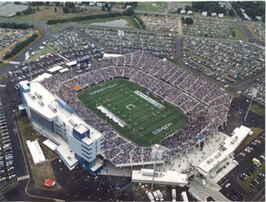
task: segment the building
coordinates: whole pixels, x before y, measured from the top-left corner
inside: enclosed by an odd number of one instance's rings
[[[78,164],[86,170],[90,172],[97,172],[102,166],[102,160],[96,157],[101,154],[104,140],[103,135],[80,118],[77,115],[63,100],[49,92],[40,82],[30,82],[26,80],[19,83],[19,95],[23,106],[24,106],[29,119],[36,130],[45,136],[57,145],[55,150],[70,170],[74,169]]]
[[[44,186],[49,187],[49,188],[53,187],[56,183],[53,179],[48,178],[44,180]]]
[[[237,128],[232,132],[232,136],[225,139],[223,143],[218,150],[198,165],[197,170],[198,168],[199,173],[203,175],[205,177],[207,176],[224,161],[234,154],[234,152],[237,148],[243,141],[248,135],[252,135],[253,133],[250,128],[248,128],[244,126],[241,126]]]
[[[186,174],[181,174],[176,171],[156,172],[155,171],[155,174],[153,169],[146,169],[142,168],[141,170],[133,170],[132,173],[132,182],[139,183],[150,183],[154,182],[154,184],[167,185],[175,185],[180,186],[189,184],[188,183],[188,178]],[[154,179],[153,177],[154,174]]]

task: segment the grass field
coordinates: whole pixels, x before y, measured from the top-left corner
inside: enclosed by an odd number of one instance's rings
[[[122,135],[139,145],[144,146],[149,146],[157,142],[172,133],[184,127],[187,122],[187,118],[185,114],[177,108],[172,105],[161,100],[148,93],[142,88],[126,80],[120,79],[108,81],[102,84],[97,85],[92,88],[81,93],[78,96],[82,103],[90,109],[100,117],[105,120]],[[106,108],[116,116],[126,123],[126,126],[122,128],[116,123],[104,115],[101,111],[96,108],[100,105]],[[164,106],[163,108],[159,108],[133,92],[136,90],[140,91],[157,102]]]
[[[166,7],[166,2],[138,2],[137,7],[136,6],[135,10],[145,11],[156,12],[164,12]]]
[[[32,127],[27,117],[22,117],[24,118],[20,118],[18,123],[20,132],[22,134],[22,138],[23,146],[25,147],[26,151],[26,157],[28,160],[29,164],[35,184],[36,188],[44,188],[43,183],[46,178],[48,178],[55,179],[55,178],[51,164],[50,161],[56,157],[56,153],[52,151],[42,144],[42,142],[47,138],[45,138],[36,132]],[[40,145],[44,153],[44,154],[48,161],[42,164],[38,165],[34,165],[32,157],[26,144],[26,141],[29,140],[33,141],[35,140],[38,139]],[[54,186],[53,190],[59,190],[58,186]]]

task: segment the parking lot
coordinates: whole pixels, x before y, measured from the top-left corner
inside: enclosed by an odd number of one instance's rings
[[[238,154],[235,155],[234,161],[238,164],[234,169],[221,179],[218,183],[222,188],[220,191],[230,200],[235,201],[257,201],[259,198],[261,201],[265,201],[260,198],[260,194],[265,186],[265,167],[263,166],[265,162],[265,136],[266,135],[262,134],[252,142]],[[255,163],[254,158],[258,159],[261,163]]]
[[[16,177],[16,174],[13,161],[13,155],[10,137],[9,136],[9,132],[7,126],[6,118],[4,112],[2,108],[2,104],[0,102],[0,131],[1,129],[0,136],[0,183],[3,184],[6,182],[7,182]]]
[[[6,52],[10,50],[15,44],[18,41],[30,36],[33,31],[29,29],[29,30],[11,29],[4,28],[0,28],[0,59],[4,56]]]
[[[30,79],[30,73],[33,79],[34,78],[41,74],[45,72],[49,73],[48,69],[53,67],[60,66],[70,69],[71,68],[71,72],[60,74],[64,77],[69,76],[73,76],[81,73],[85,71],[89,71],[92,67],[83,68],[73,64],[73,69],[67,65],[67,63],[75,61],[81,61],[86,59],[93,60],[93,59],[97,60],[102,58],[103,54],[102,50],[98,49],[94,44],[90,43],[88,39],[84,37],[78,32],[74,30],[70,29],[65,29],[60,32],[53,34],[51,39],[44,42],[42,47],[30,53],[31,56],[38,55],[40,56],[34,60],[29,60],[15,66],[6,74],[5,78],[10,80],[16,83],[22,80]],[[43,54],[39,54],[39,52],[46,52]]]
[[[183,60],[184,64],[214,78],[219,81],[223,83],[232,83],[238,80],[242,80],[249,76],[250,76],[265,68],[265,47],[261,46],[260,45],[242,41],[238,41],[226,40],[221,41],[204,38],[192,37],[185,37],[183,45]]]
[[[182,31],[182,26],[181,17],[173,16],[163,16],[141,15],[140,17],[144,23],[147,29],[150,30],[156,31],[171,32],[181,33]]]
[[[260,78],[254,81],[250,84],[247,86],[246,87],[243,91],[243,93],[249,96],[252,96],[253,87],[254,88],[258,90],[258,92],[256,98],[256,99],[262,103],[265,103],[265,77],[261,78]]]
[[[203,18],[195,18],[194,16],[193,20],[193,24],[191,25],[183,24],[183,34],[194,36],[210,37],[219,38],[234,38],[233,33],[232,35],[233,30],[235,30],[239,29],[234,21],[226,21],[221,19],[213,18],[215,19],[207,18],[209,19]],[[236,30],[235,33],[236,35]]]
[[[139,30],[124,30],[124,36],[119,38],[117,29],[107,28],[103,28],[88,26],[84,26],[80,28],[88,35],[88,37],[93,39],[99,43],[103,44],[106,52],[121,53],[125,53],[132,52],[139,49],[147,50],[153,54],[164,57],[172,58],[175,53],[175,49],[176,47],[174,41],[174,37],[167,33],[156,33],[149,31],[150,32]]]
[[[265,26],[264,24],[260,22],[256,22],[252,21],[253,22],[250,22],[253,29],[255,33],[260,40],[265,41]]]

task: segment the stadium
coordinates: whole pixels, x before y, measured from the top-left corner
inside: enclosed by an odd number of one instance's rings
[[[227,121],[227,117],[232,97],[223,89],[212,84],[208,81],[198,77],[180,68],[166,59],[161,59],[148,53],[147,51],[141,50],[118,57],[104,59],[98,63],[98,68],[62,82],[55,76],[44,80],[40,83],[53,94],[57,95],[73,109],[77,115],[94,128],[104,135],[102,154],[104,158],[118,167],[151,164],[153,161],[152,152],[154,144],[159,144],[162,154],[160,158],[161,162],[165,161],[177,155],[185,152],[209,136],[218,131],[218,127],[222,125]]]

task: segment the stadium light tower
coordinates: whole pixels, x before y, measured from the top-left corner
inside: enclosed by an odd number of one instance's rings
[[[157,144],[156,143],[153,149],[151,154],[153,159],[154,159],[153,171],[152,182],[151,190],[153,191],[154,184],[154,180],[156,168],[156,161],[160,159],[161,159],[161,152],[159,150],[160,146]]]
[[[124,30],[118,30],[118,36],[120,37],[120,41],[121,45],[120,46],[120,55],[122,53],[123,39],[123,38],[125,34]]]
[[[257,96],[258,90],[255,88],[253,88],[252,93],[252,97],[248,108],[246,114],[244,118],[244,123],[245,123],[248,116],[249,111],[254,98],[255,97]]]
[[[30,62],[27,62],[28,70],[29,70],[30,80],[32,80],[32,75],[31,71]],[[29,52],[28,50],[25,54],[25,60],[28,60],[30,56],[29,57]]]

